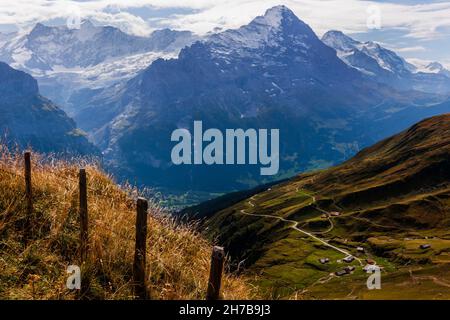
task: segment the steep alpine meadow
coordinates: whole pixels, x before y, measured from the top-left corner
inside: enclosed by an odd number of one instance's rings
[[[4,145],[0,145],[0,234],[1,238],[0,253],[0,300],[69,300],[80,299],[79,291],[66,289],[69,267],[79,263],[79,242],[80,228],[78,202],[78,186],[79,158],[69,162],[34,153],[32,159],[32,183],[34,212],[30,215],[24,202],[25,190],[23,175],[23,159],[21,154],[10,152]],[[134,284],[132,279],[135,242],[136,190],[121,188],[97,166],[84,161],[89,189],[88,207],[89,217],[89,252],[83,265],[83,281],[89,281],[89,288],[83,293],[82,300],[127,300],[135,298]],[[181,300],[204,299],[208,282],[211,244],[189,226],[179,226],[155,204],[151,203],[148,213],[148,249],[145,253],[148,273],[147,288],[151,299],[168,300]],[[224,299],[246,299],[257,298],[257,292],[248,283],[247,279],[224,272],[221,294]]]
[[[350,160],[338,166],[325,170],[303,174],[275,186],[267,186],[264,190],[215,213],[199,214],[204,217],[204,227],[207,233],[225,246],[236,262],[250,274],[258,274],[262,278],[260,284],[268,290],[268,294],[285,297],[296,294],[305,298],[372,298],[433,299],[450,297],[448,268],[450,257],[450,113],[424,120],[404,131],[363,150]],[[367,276],[362,268],[367,264],[374,263],[381,268],[382,290],[369,291],[365,287]],[[344,269],[348,265],[353,265],[356,269],[343,275],[334,273]],[[354,261],[346,262],[342,259],[351,255]],[[329,258],[328,262],[320,262],[322,258]],[[196,212],[194,207],[188,213]]]

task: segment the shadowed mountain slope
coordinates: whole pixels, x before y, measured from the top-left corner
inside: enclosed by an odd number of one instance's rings
[[[24,72],[13,69],[6,64],[0,62],[0,129],[1,139],[10,146],[17,145],[21,148],[31,147],[36,150],[44,152],[49,152],[75,154],[85,155],[86,154],[98,154],[98,150],[89,142],[82,131],[76,128],[75,122],[49,100],[43,97],[39,94],[37,82],[34,78]]]

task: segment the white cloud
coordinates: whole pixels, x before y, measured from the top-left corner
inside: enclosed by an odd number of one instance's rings
[[[404,47],[390,48],[393,50],[397,52],[423,52],[427,50],[425,47],[421,46],[413,46],[411,47]]]
[[[112,14],[108,13],[100,12],[98,14],[92,15],[87,16],[87,18],[93,19],[97,22],[102,25],[110,25],[118,27],[125,32],[137,35],[145,36],[149,34],[152,30],[149,26],[147,22],[140,17],[131,14],[127,12],[120,12]]]
[[[319,35],[330,29],[339,29],[345,32],[367,32],[368,7],[375,5],[381,9],[381,18],[382,28],[400,28],[408,31],[408,37],[420,39],[429,39],[441,37],[443,30],[450,28],[450,2],[445,2],[416,5],[397,4],[355,0],[228,0],[221,1],[213,0],[132,0],[123,1],[112,0],[72,1],[30,0],[0,0],[0,21],[4,24],[15,24],[21,26],[28,26],[40,21],[57,18],[66,18],[69,14],[70,8],[77,7],[84,18],[93,18],[101,22],[112,24],[123,27],[127,30],[137,34],[145,34],[151,31],[153,26],[143,19],[126,12],[127,9],[143,7],[166,8],[184,8],[195,9],[195,13],[170,16],[159,22],[166,26],[192,30],[199,33],[206,33],[215,27],[232,28],[248,23],[255,16],[263,13],[269,7],[280,4],[284,4],[291,8],[299,17],[309,24]]]

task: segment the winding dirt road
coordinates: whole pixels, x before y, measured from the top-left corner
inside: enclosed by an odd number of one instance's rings
[[[345,255],[346,256],[350,256],[354,257],[356,261],[358,261],[361,266],[363,265],[363,262],[358,258],[354,256],[349,252],[345,250],[330,244],[326,241],[318,237],[311,233],[301,229],[298,226],[299,222],[293,220],[289,220],[278,216],[262,214],[254,214],[248,213],[243,209],[239,212],[244,215],[276,219],[283,222],[291,224],[290,228],[291,228],[313,239],[318,242],[322,243],[324,245]],[[255,200],[253,195],[247,203],[252,207],[255,207],[251,200]],[[316,201],[316,197],[312,196],[313,203],[317,202]]]

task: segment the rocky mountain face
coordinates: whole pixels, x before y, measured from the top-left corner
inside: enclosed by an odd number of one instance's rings
[[[243,188],[263,182],[257,166],[173,166],[170,157],[172,144],[170,137],[173,130],[180,127],[192,130],[193,120],[202,120],[204,128],[217,128],[223,131],[228,128],[253,128],[280,129],[280,154],[281,170],[278,178],[303,170],[321,167],[345,160],[364,146],[401,129],[426,115],[436,114],[449,106],[422,108],[425,103],[436,102],[432,95],[416,92],[405,95],[377,82],[339,59],[335,50],[324,44],[309,27],[283,5],[268,10],[265,15],[238,29],[215,34],[182,50],[177,59],[157,60],[141,74],[124,85],[112,87],[89,100],[83,114],[76,118],[80,124],[87,123],[97,143],[103,150],[110,166],[118,175],[144,184],[191,190],[228,191],[235,188]]]
[[[49,100],[39,94],[37,81],[29,75],[21,71],[16,70],[4,63],[0,63],[0,127],[1,141],[11,147],[18,146],[22,148],[31,147],[37,151],[69,154],[88,155],[98,154],[98,150],[89,142],[81,130],[76,128],[75,122]]]
[[[176,57],[180,49],[198,39],[189,31],[175,31],[167,29],[157,30],[147,37],[140,37],[127,34],[116,28],[108,26],[96,26],[88,20],[82,23],[79,29],[70,29],[66,26],[52,27],[38,23],[29,33],[6,36],[3,42],[0,37],[0,61],[4,61],[14,67],[29,73],[38,79],[42,93],[61,105],[73,115],[77,110],[77,104],[71,102],[76,101],[94,89],[105,87],[132,78],[157,58],[164,57]]]
[[[416,90],[438,94],[448,94],[450,91],[450,72],[437,62],[431,63],[421,68],[408,62],[394,52],[383,47],[379,44],[371,41],[363,42],[357,41],[339,31],[329,31],[323,35],[322,41],[336,51],[340,59],[350,66],[358,70],[364,74],[380,82],[388,84],[400,90]]]

